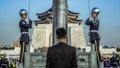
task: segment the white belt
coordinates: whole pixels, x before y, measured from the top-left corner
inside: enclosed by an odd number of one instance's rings
[[[28,32],[21,32],[21,34],[28,34]]]
[[[89,32],[99,32],[96,30],[92,30]]]

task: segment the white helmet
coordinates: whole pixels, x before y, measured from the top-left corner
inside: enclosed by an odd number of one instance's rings
[[[27,16],[27,11],[25,9],[21,9],[19,12],[20,15],[26,14]]]
[[[99,8],[95,7],[91,10],[92,14],[94,12],[98,14],[96,15],[98,15],[100,11]]]

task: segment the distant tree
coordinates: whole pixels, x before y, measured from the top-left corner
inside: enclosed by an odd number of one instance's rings
[[[106,45],[104,46],[102,47],[104,48],[110,48]]]
[[[118,46],[116,49],[117,52],[120,52],[120,48]]]
[[[120,54],[116,54],[116,55],[118,58],[120,62]]]
[[[111,46],[110,48],[115,48],[115,46]]]
[[[14,47],[4,47],[0,48],[2,50],[14,50],[16,48]]]

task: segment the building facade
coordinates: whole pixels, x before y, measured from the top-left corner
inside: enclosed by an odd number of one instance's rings
[[[34,29],[33,31],[32,42],[33,46],[35,49],[38,48],[47,47],[52,46],[52,16],[53,18],[52,13],[52,8],[51,8],[45,12],[41,13],[38,13],[36,14],[38,18],[39,19],[34,21],[35,23]],[[68,10],[67,13],[67,21],[69,21],[65,23],[68,23],[68,44],[77,48],[84,48],[86,47],[86,43],[84,33],[81,22],[83,21],[78,19],[79,13],[75,13]]]

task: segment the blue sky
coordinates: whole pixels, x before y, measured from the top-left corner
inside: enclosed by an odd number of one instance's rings
[[[91,0],[90,3],[90,9],[92,9],[94,7],[98,7],[100,10],[99,18],[100,20],[100,28],[99,32],[101,37],[101,45],[108,45],[112,46],[115,45],[119,46],[120,44],[120,12],[120,0]],[[20,37],[19,27],[18,23],[20,19],[19,12],[19,10],[23,8],[27,10],[28,10],[29,4],[29,0],[10,0],[12,1],[6,0],[0,0],[0,44],[5,44],[5,45],[9,44],[13,44],[11,43],[16,40]],[[76,12],[80,13],[80,15],[79,19],[82,19],[83,21],[82,23],[84,30],[87,42],[88,44],[88,35],[87,37],[88,28],[85,24],[84,26],[85,21],[89,15],[88,0],[68,0],[68,9],[74,12]],[[30,11],[30,16],[32,20],[38,19],[37,18],[36,13],[41,13],[49,9],[52,5],[52,0],[31,0]]]

